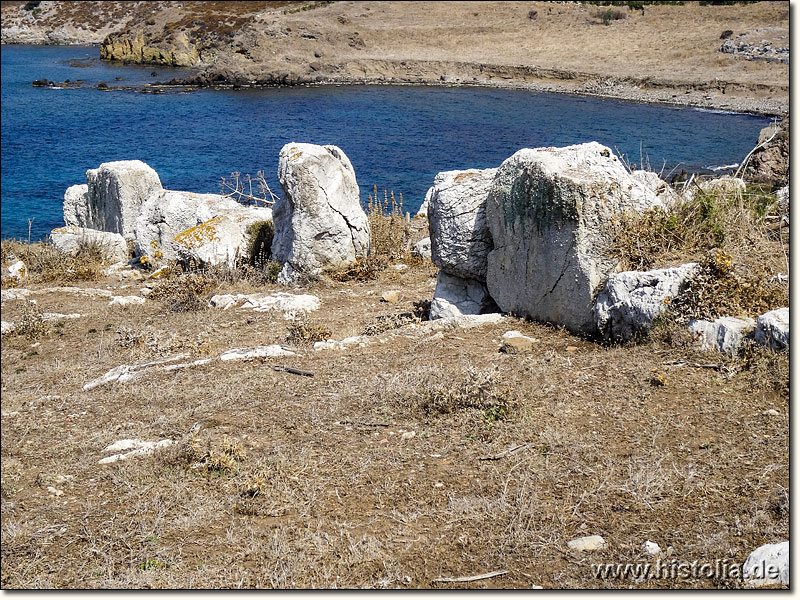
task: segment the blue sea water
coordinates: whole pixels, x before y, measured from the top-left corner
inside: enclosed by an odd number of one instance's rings
[[[52,228],[63,225],[62,205],[65,188],[85,181],[85,171],[111,160],[141,159],[156,170],[166,188],[219,193],[219,179],[235,171],[254,174],[263,169],[274,192],[280,192],[276,174],[279,149],[291,141],[339,145],[352,160],[364,200],[373,185],[403,194],[406,211],[416,211],[439,170],[495,167],[520,148],[565,145],[596,140],[623,153],[629,161],[639,163],[646,154],[653,169],[699,171],[738,163],[752,148],[769,118],[574,96],[493,89],[414,86],[330,86],[228,91],[201,90],[186,94],[144,94],[126,90],[103,92],[90,87],[79,89],[33,88],[34,79],[103,81],[112,87],[169,79],[185,72],[161,68],[113,65],[100,62],[96,47],[3,46],[0,52],[2,134],[0,212],[2,238],[28,238],[28,219],[32,219],[31,239],[43,239]],[[71,59],[85,59],[80,66],[70,66]]]

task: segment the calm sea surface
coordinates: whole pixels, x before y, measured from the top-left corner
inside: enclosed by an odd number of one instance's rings
[[[638,164],[643,153],[657,172],[666,162],[665,175],[675,166],[693,172],[736,164],[751,150],[768,118],[573,96],[490,89],[393,86],[331,86],[239,91],[200,90],[192,93],[155,95],[126,91],[102,92],[95,89],[51,89],[31,87],[34,79],[103,81],[112,87],[168,79],[186,72],[156,67],[113,66],[100,62],[97,47],[2,46],[1,57],[2,169],[0,207],[2,238],[28,238],[28,219],[32,219],[32,239],[40,239],[62,223],[62,201],[66,187],[85,182],[85,171],[111,160],[141,159],[156,170],[166,188],[219,193],[219,179],[235,171],[254,174],[263,169],[274,192],[279,192],[276,175],[278,151],[288,141],[339,145],[351,159],[361,188],[363,203],[371,186],[403,193],[406,210],[416,211],[437,171],[495,167],[521,147],[564,146],[594,140],[615,148]],[[69,65],[76,58],[81,66]]]

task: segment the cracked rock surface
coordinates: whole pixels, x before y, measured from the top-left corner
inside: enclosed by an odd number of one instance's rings
[[[336,146],[322,146],[300,143],[288,143],[280,151],[278,175],[285,196],[276,202],[273,212],[274,234],[272,249],[273,259],[284,264],[278,280],[283,283],[294,283],[305,278],[317,278],[324,268],[338,268],[351,264],[368,253],[370,241],[370,231],[367,217],[360,204],[359,189],[353,167],[344,152]]]
[[[595,142],[560,148],[522,149],[503,162],[496,175],[487,200],[486,217],[494,245],[488,256],[487,285],[490,294],[501,310],[543,321],[561,324],[574,333],[593,333],[595,329],[593,314],[594,297],[600,283],[617,268],[617,261],[609,251],[610,226],[614,218],[628,212],[641,212],[663,203],[650,182],[632,177],[611,149]]]

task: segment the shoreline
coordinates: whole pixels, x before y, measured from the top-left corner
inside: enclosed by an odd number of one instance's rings
[[[654,5],[640,11],[620,11],[612,21],[602,21],[597,8],[585,3],[515,2],[431,2],[424,9],[414,2],[355,2],[313,3],[300,10],[229,3],[188,2],[167,4],[155,11],[148,3],[132,2],[112,20],[108,12],[112,3],[97,2],[91,5],[47,7],[38,17],[4,2],[2,42],[25,41],[24,45],[45,45],[98,47],[105,63],[161,68],[173,66],[192,70],[167,83],[214,89],[230,89],[306,85],[417,85],[528,90],[681,107],[693,107],[772,117],[789,114],[789,15],[785,3],[766,2],[726,7],[701,6],[694,2],[678,5]],[[102,24],[103,30],[87,28],[87,23]]]
[[[411,76],[378,74],[365,77],[346,76],[330,77],[298,75],[285,80],[287,75],[268,70],[256,80],[244,73],[233,69],[222,74],[223,80],[206,82],[216,75],[208,66],[178,67],[146,62],[128,62],[98,58],[103,63],[116,66],[134,66],[160,68],[194,69],[196,73],[187,77],[140,87],[144,89],[188,87],[198,89],[238,90],[283,87],[351,86],[366,85],[397,85],[441,87],[474,87],[492,89],[510,89],[617,100],[646,104],[673,106],[677,108],[702,108],[749,115],[784,118],[789,112],[789,89],[785,90],[785,99],[761,98],[736,91],[732,94],[720,93],[720,89],[746,87],[741,84],[729,82],[702,83],[661,81],[648,78],[633,81],[600,73],[548,69],[535,66],[513,66],[468,62],[443,64],[439,61],[403,61],[406,67],[428,70],[430,74]],[[367,71],[386,69],[387,61],[366,59],[355,63],[329,66],[336,70],[342,67]],[[98,48],[100,44],[3,44],[2,46],[34,47],[39,46],[87,47]],[[764,91],[782,94],[784,90],[774,90],[775,86],[763,85]],[[439,63],[441,70],[432,67],[432,63]],[[574,84],[555,83],[568,80]],[[477,74],[483,74],[489,78],[479,78]],[[453,71],[463,76],[453,76]]]
[[[789,113],[787,99],[786,108],[768,105],[768,101],[751,98],[738,98],[730,102],[721,103],[714,99],[697,98],[698,93],[688,94],[684,102],[662,97],[670,92],[668,90],[660,94],[655,91],[642,92],[622,86],[608,92],[576,89],[565,86],[527,82],[480,82],[424,81],[372,79],[347,78],[293,83],[219,83],[212,84],[180,83],[151,84],[155,87],[167,88],[190,87],[193,91],[202,89],[231,91],[276,88],[343,86],[409,86],[455,88],[478,88],[528,91],[538,93],[560,94],[621,101],[642,104],[713,110],[724,113],[783,118]]]

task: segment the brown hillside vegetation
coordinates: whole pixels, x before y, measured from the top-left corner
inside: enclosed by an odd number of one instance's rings
[[[103,45],[103,56],[113,59],[199,65],[209,72],[195,82],[281,83],[288,84],[323,82],[360,83],[433,83],[508,86],[755,111],[776,114],[788,111],[788,64],[763,60],[773,55],[756,52],[758,59],[720,51],[726,31],[730,41],[759,44],[764,39],[772,49],[788,48],[789,5],[785,2],[740,3],[729,7],[697,4],[647,6],[645,11],[617,9],[620,17],[604,23],[602,8],[584,3],[516,2],[341,2],[322,2],[135,2],[55,3],[55,7],[41,13],[42,24],[27,16],[24,23],[47,39],[45,33],[64,18],[80,26],[81,20],[106,22],[108,36]],[[11,38],[10,27],[21,22],[19,3],[3,3],[4,42]]]

